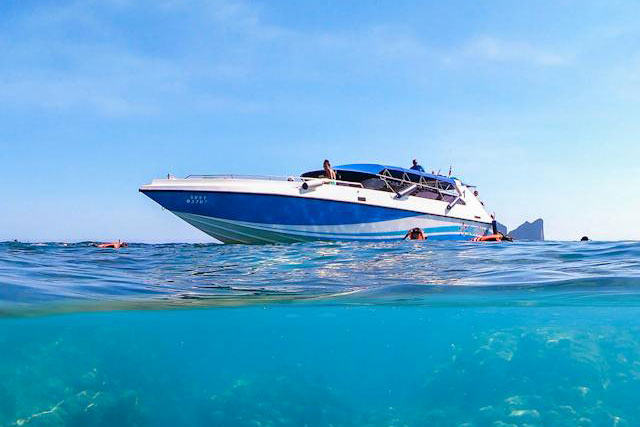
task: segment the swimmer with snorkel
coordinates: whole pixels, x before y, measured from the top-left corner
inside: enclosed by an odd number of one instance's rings
[[[404,237],[403,240],[427,240],[427,238],[423,231],[418,227],[417,227],[408,231]]]

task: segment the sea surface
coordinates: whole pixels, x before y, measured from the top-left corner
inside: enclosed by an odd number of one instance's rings
[[[640,426],[640,242],[572,242],[459,243],[427,242],[386,243],[311,243],[265,246],[181,244],[153,245],[135,244],[120,250],[94,248],[88,243],[0,243],[0,426],[527,426]]]

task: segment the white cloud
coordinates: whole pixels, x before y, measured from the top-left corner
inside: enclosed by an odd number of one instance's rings
[[[517,62],[528,63],[543,66],[555,66],[567,64],[571,60],[568,56],[524,42],[504,40],[489,36],[482,36],[470,40],[464,45],[460,51],[460,57],[490,61],[509,62]]]
[[[81,110],[103,116],[144,115],[161,113],[163,109],[184,107],[203,112],[218,111],[253,112],[262,108],[255,99],[225,94],[225,84],[246,78],[249,68],[243,58],[225,58],[223,54],[214,54],[220,49],[219,40],[214,40],[205,48],[192,53],[189,46],[184,46],[184,52],[168,54],[162,51],[141,48],[121,34],[120,29],[94,9],[92,3],[74,3],[64,6],[30,11],[0,32],[0,50],[4,52],[0,62],[0,102],[4,108],[32,108],[61,112]],[[238,24],[254,36],[270,37],[275,33],[262,30],[252,14],[227,2],[217,2],[218,9],[209,4],[208,22],[195,25],[195,16],[176,18],[188,33],[184,40],[199,38],[206,39],[212,36],[200,32],[207,27],[220,30],[220,26]],[[125,2],[101,4],[105,7],[125,9],[130,6]],[[151,29],[158,30],[159,25],[149,23]],[[158,5],[165,8],[172,5],[165,3]],[[164,13],[175,13],[174,9]]]
[[[265,22],[257,6],[240,1],[224,0],[188,4],[172,0],[142,3],[114,0],[110,2],[78,2],[51,8],[37,7],[0,32],[0,50],[4,51],[0,64],[0,99],[6,108],[38,108],[57,111],[83,109],[101,115],[157,114],[166,109],[181,108],[209,111],[255,112],[265,108],[250,87],[250,83],[274,80],[300,82],[335,80],[336,84],[357,82],[376,73],[393,80],[430,81],[428,74],[449,62],[462,63],[469,61],[506,61],[548,66],[565,64],[568,58],[524,42],[510,42],[486,36],[471,39],[460,47],[448,51],[436,48],[413,34],[410,29],[381,25],[349,31],[317,32],[295,30]],[[171,20],[173,33],[167,33],[161,20],[148,19],[144,25],[149,34],[171,34],[178,46],[166,50],[160,42],[144,40],[145,34],[131,34],[109,15],[140,15],[143,9],[145,15]]]

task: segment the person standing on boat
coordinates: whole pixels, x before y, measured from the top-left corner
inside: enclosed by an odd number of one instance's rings
[[[333,170],[329,161],[325,159],[323,163],[324,174],[325,178],[333,180],[337,180],[336,172]]]
[[[414,164],[410,167],[411,170],[415,170],[421,172],[425,172],[422,166],[418,164],[417,159],[413,159],[412,163]]]

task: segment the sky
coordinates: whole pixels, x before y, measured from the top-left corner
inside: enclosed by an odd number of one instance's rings
[[[119,239],[144,242],[211,241],[209,237],[176,218],[137,191],[139,186],[161,176],[216,173],[295,175],[320,167],[326,157],[335,164],[372,162],[406,166],[416,157],[427,170],[448,171],[475,185],[489,210],[511,229],[527,220],[544,219],[547,240],[577,240],[583,235],[599,240],[640,239],[640,4],[636,1],[403,1],[249,1],[105,0],[59,1],[3,0],[0,4],[0,240],[70,241]]]

